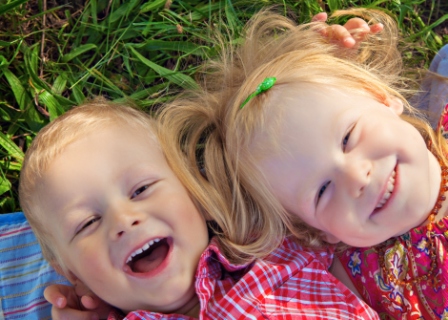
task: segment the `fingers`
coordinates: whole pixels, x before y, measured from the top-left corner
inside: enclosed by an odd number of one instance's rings
[[[72,286],[58,285],[51,285],[44,290],[44,298],[53,305],[51,312],[52,316],[52,319],[59,320],[71,319],[76,320],[95,320],[99,319],[100,315],[105,317],[106,319],[111,307],[102,301],[87,289],[89,288],[76,285],[76,288]],[[82,295],[81,298],[78,294]]]
[[[66,308],[62,309],[57,308],[53,307],[51,313],[52,319],[55,320],[98,320],[99,316],[94,312],[88,311],[84,311],[73,309]]]
[[[384,27],[381,23],[373,24],[370,27],[366,21],[360,18],[352,18],[347,21],[345,25],[334,25],[323,27],[320,33],[325,37],[338,44],[343,47],[350,48],[357,48],[362,41],[364,41],[369,34],[374,34],[378,33],[382,31]],[[328,15],[324,12],[320,12],[322,13],[317,14],[312,18],[312,22],[326,22]]]
[[[351,34],[344,26],[338,25],[333,25],[329,27],[330,29],[330,34],[331,40],[341,44],[341,45],[345,47],[350,48],[354,47],[356,45],[356,41]]]
[[[368,35],[373,34],[380,33],[383,29],[383,25],[379,23],[374,25],[370,26],[362,19],[358,18],[351,18],[344,26],[338,25],[332,25],[328,27],[324,35],[328,36],[333,41],[347,48],[357,48],[361,42],[365,40]]]
[[[370,29],[367,23],[367,22],[360,18],[351,18],[353,19],[349,19],[344,26],[346,30],[351,31],[367,32],[366,33],[370,32]]]
[[[50,286],[45,288],[44,292],[44,296],[46,300],[54,306],[58,307],[59,308],[64,308],[67,304],[67,298],[71,293],[72,289],[73,288],[68,286],[62,285],[52,285]]]
[[[352,33],[358,32],[364,34],[375,34],[382,31],[384,27],[383,24],[379,23],[374,24],[369,26],[366,21],[360,18],[353,18],[349,20],[348,20],[344,27]]]
[[[381,32],[384,28],[384,25],[380,23],[376,23],[378,24],[375,24],[371,26],[370,27],[370,32],[374,34]]]
[[[344,26],[350,33],[355,42],[353,46],[357,46],[360,42],[364,41],[369,34],[374,34],[378,33],[382,31],[384,27],[381,23],[374,24],[370,26],[362,19],[358,18],[351,18]]]
[[[86,295],[85,295],[81,297],[81,302],[85,309],[90,310],[92,310],[98,308],[100,304],[100,300],[95,296],[94,297]]]
[[[327,13],[326,12],[322,12],[320,13],[319,13],[314,16],[313,17],[311,21],[314,22],[326,22],[326,21],[328,17]]]
[[[106,318],[107,318],[110,312],[112,307],[110,305],[103,301],[101,299],[94,295],[83,295],[81,299],[82,304],[85,309],[95,311],[95,312],[101,319]]]

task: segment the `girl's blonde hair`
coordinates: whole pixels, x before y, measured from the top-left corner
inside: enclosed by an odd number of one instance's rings
[[[266,10],[254,16],[246,26],[244,39],[237,45],[223,44],[221,57],[205,65],[200,81],[201,89],[186,93],[179,99],[166,107],[161,114],[161,123],[180,135],[178,144],[182,145],[189,163],[202,162],[205,178],[195,174],[204,186],[219,194],[227,206],[228,221],[239,222],[236,230],[227,229],[228,237],[238,243],[251,242],[250,256],[264,256],[277,246],[285,234],[292,233],[305,245],[322,246],[325,242],[321,232],[305,224],[297,217],[290,215],[282,208],[256,164],[257,160],[277,147],[275,126],[267,126],[267,119],[276,124],[279,109],[271,95],[281,96],[284,89],[310,83],[320,85],[324,95],[326,86],[366,93],[384,104],[391,98],[402,100],[405,108],[404,118],[415,126],[427,140],[433,141],[434,153],[440,157],[445,144],[437,137],[422,115],[405,100],[412,92],[409,80],[402,77],[402,60],[398,45],[398,33],[395,21],[384,12],[362,9],[337,11],[333,16],[358,16],[372,23],[383,23],[384,29],[379,35],[370,35],[358,49],[345,49],[320,33],[327,26],[320,22],[298,25],[284,17]],[[241,108],[243,102],[266,77],[276,77],[276,84],[269,90],[256,96]],[[263,131],[270,138],[262,141],[254,140],[255,133]],[[189,171],[198,171],[196,167],[190,166]]]

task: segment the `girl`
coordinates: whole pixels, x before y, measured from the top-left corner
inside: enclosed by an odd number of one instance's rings
[[[411,80],[401,77],[402,65],[395,22],[384,13],[357,9],[337,13],[338,16],[352,14],[384,24],[382,34],[370,36],[357,51],[340,49],[323,37],[318,37],[319,24],[297,25],[284,18],[268,12],[257,15],[248,25],[244,42],[236,47],[226,46],[220,60],[211,62],[206,66],[200,91],[191,92],[164,111],[161,118],[164,125],[182,132],[180,141],[186,144],[185,152],[192,159],[198,157],[203,164],[206,178],[200,183],[213,185],[232,204],[235,212],[241,212],[246,216],[268,214],[277,216],[303,244],[310,246],[331,246],[338,243],[365,249],[350,249],[341,255],[342,268],[336,259],[334,271],[352,290],[358,290],[365,300],[385,318],[414,319],[447,318],[448,314],[446,253],[448,229],[446,191],[448,187],[447,148],[443,130],[434,131],[421,113],[407,102],[412,86]],[[203,146],[203,153],[198,152],[197,145]]]

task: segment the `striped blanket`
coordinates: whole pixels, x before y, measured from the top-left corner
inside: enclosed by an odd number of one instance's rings
[[[43,289],[51,283],[68,283],[63,277],[57,274],[43,258],[39,245],[30,227],[22,213],[14,213],[10,214],[0,214],[0,320],[27,319],[50,319],[51,306],[46,301],[43,296]]]

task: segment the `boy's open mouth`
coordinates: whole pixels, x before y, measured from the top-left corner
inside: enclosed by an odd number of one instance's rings
[[[170,248],[167,238],[158,238],[150,241],[146,244],[132,253],[128,259],[126,263],[130,268],[133,273],[146,273],[150,272],[154,270],[161,265],[167,256]]]

